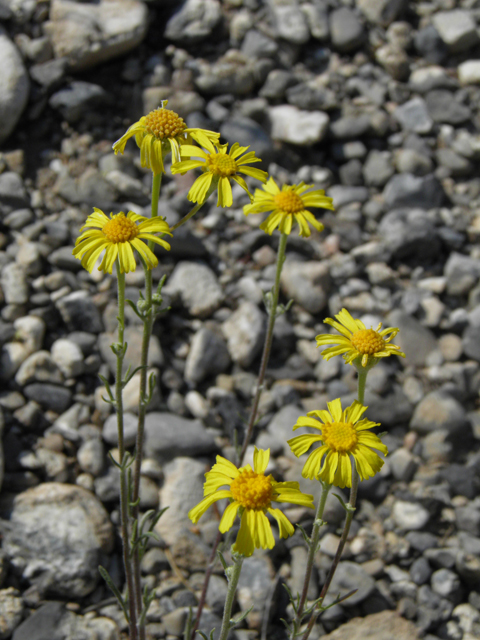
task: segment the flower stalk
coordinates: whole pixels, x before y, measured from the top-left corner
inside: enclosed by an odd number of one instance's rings
[[[243,555],[236,553],[232,553],[233,564],[225,570],[225,572],[228,582],[228,586],[220,634],[218,640],[226,640],[229,632],[233,625],[231,618],[232,610],[236,591],[243,563],[244,557]]]

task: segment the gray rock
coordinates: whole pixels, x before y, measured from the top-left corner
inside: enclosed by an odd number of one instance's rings
[[[399,346],[406,356],[406,365],[425,366],[429,355],[437,349],[437,343],[434,335],[428,328],[424,327],[415,318],[400,310],[395,310],[389,314],[384,325],[401,329],[393,342]]]
[[[143,334],[143,326],[135,325],[126,327],[124,334],[124,340],[128,345],[124,361],[123,370],[125,373],[129,366],[132,371],[141,364],[141,354]],[[103,360],[107,363],[112,374],[115,375],[117,359],[111,349],[111,345],[117,341],[117,332],[100,334],[98,338],[98,347]],[[164,364],[164,357],[158,337],[153,334],[150,338],[148,357],[147,363],[149,367],[162,367]]]
[[[13,635],[13,640],[42,640],[42,638],[56,638],[56,632],[58,629],[61,621],[65,614],[65,609],[63,603],[59,602],[48,602],[35,611],[18,626]]]
[[[391,178],[384,189],[384,196],[386,205],[390,209],[400,208],[404,207],[429,209],[441,206],[444,200],[444,193],[441,184],[433,174],[422,177],[415,176],[410,174],[405,173],[400,175],[396,175]]]
[[[432,573],[432,570],[429,564],[427,559],[422,556],[415,560],[410,567],[409,571],[411,579],[415,584],[420,585],[424,584],[428,582]]]
[[[342,7],[333,11],[330,15],[330,31],[332,43],[334,48],[342,53],[349,53],[359,48],[363,43],[365,39],[365,32],[362,24],[355,13],[350,9],[346,7]]]
[[[426,103],[421,97],[416,97],[397,107],[394,112],[394,116],[404,129],[421,134],[426,134],[430,133],[434,123],[428,112]]]
[[[277,31],[279,37],[293,44],[301,45],[306,43],[310,39],[310,34],[303,11],[301,9],[297,0],[291,0],[288,4],[280,0],[270,0],[270,4],[274,17],[275,24]]]
[[[427,395],[417,406],[415,410],[410,424],[410,428],[423,435],[442,429],[448,430],[449,434],[460,433],[467,427],[467,419],[465,410],[461,404],[452,397],[447,395],[441,391],[433,391]]]
[[[127,448],[131,447],[135,444],[138,425],[138,417],[132,413],[126,412],[124,414],[124,441]],[[102,436],[107,443],[111,445],[118,445],[118,439],[117,418],[116,414],[111,414],[106,420],[103,426]]]
[[[53,94],[49,99],[49,103],[52,108],[59,111],[63,118],[72,124],[78,122],[85,114],[90,109],[101,108],[109,101],[109,97],[106,91],[98,85],[91,83],[80,81],[76,81],[71,83],[65,88]]]
[[[105,455],[104,446],[101,440],[96,438],[84,442],[78,450],[77,455],[77,459],[81,469],[87,473],[89,473],[95,477],[100,475],[103,471],[105,463]]]
[[[197,383],[202,381],[206,378],[225,372],[228,368],[231,362],[226,343],[219,332],[203,326],[193,337],[185,365],[185,379],[190,382]]]
[[[24,578],[55,595],[70,598],[82,598],[94,590],[99,579],[98,567],[103,555],[112,552],[114,542],[113,529],[107,512],[91,493],[77,486],[54,483],[46,483],[17,495],[11,515],[12,527],[5,536],[4,548],[14,565],[19,563],[18,567]]]
[[[291,298],[310,313],[314,314],[318,313],[324,309],[327,303],[327,297],[330,290],[331,281],[328,264],[320,262],[301,262],[287,261],[283,267],[281,277],[281,287],[287,299]]]
[[[364,568],[354,562],[346,561],[341,561],[338,565],[330,587],[332,595],[340,594],[340,596],[344,595],[354,589],[358,590],[341,604],[347,608],[353,607],[364,601],[374,591],[375,585],[375,581],[367,572]]]
[[[414,149],[398,149],[395,153],[395,162],[398,172],[403,173],[412,174],[416,176],[425,176],[433,171],[433,164],[429,157]]]
[[[83,331],[96,334],[100,333],[103,329],[103,323],[98,309],[86,291],[76,291],[63,297],[55,303],[69,331]]]
[[[271,107],[268,112],[272,127],[271,132],[272,139],[290,143],[302,146],[311,146],[322,140],[326,135],[328,129],[329,119],[328,114],[321,112],[312,112],[301,110],[291,105],[282,105]]]
[[[238,52],[234,52],[229,56],[228,54],[211,64],[203,62],[201,66],[199,75],[195,79],[195,84],[200,93],[210,95],[219,95],[229,93],[236,95],[241,96],[251,93],[255,85],[256,77],[255,73],[256,69],[256,62],[245,55]]]
[[[459,80],[462,85],[476,84],[480,84],[480,61],[476,60],[467,60],[459,65],[458,70],[458,76]]]
[[[432,22],[443,41],[452,53],[457,53],[465,51],[478,43],[479,39],[474,18],[469,11],[458,9],[450,11],[441,11],[434,14],[432,18]]]
[[[51,351],[51,356],[54,363],[55,363],[66,378],[71,378],[82,374],[84,370],[84,356],[80,346],[71,340],[62,338],[57,340],[52,344]]]
[[[50,9],[49,20],[43,24],[44,33],[50,38],[56,58],[66,58],[70,68],[83,69],[122,55],[134,48],[142,41],[146,34],[148,25],[148,10],[144,4],[136,0],[103,0],[94,5],[87,5],[79,3],[73,4],[67,0],[53,0]]]
[[[371,128],[370,119],[365,113],[364,115],[352,116],[344,116],[331,123],[331,131],[335,139],[342,140],[347,140],[361,137],[369,133]]]
[[[24,604],[19,592],[14,587],[8,587],[10,588],[0,590],[0,639],[3,640],[10,638],[12,633],[22,620],[24,608]]]
[[[223,614],[224,605],[228,588],[228,584],[224,577],[212,575],[208,587],[206,597],[206,601],[208,605],[213,611],[219,615]]]
[[[243,54],[254,59],[257,58],[268,57],[266,58],[274,57],[278,50],[278,44],[271,38],[261,32],[251,28],[247,33],[243,41],[241,49]]]
[[[152,412],[147,415],[145,421],[145,437],[144,452],[146,457],[153,458],[162,463],[169,461],[178,456],[185,456],[204,455],[215,451],[216,447],[214,439],[205,429],[202,423],[198,420],[190,420],[170,413]]]
[[[228,349],[232,360],[244,368],[248,368],[260,353],[264,340],[266,328],[266,316],[253,302],[245,301],[238,308],[222,325],[222,330],[227,340]]]
[[[16,384],[24,386],[33,382],[42,382],[54,384],[61,384],[65,381],[62,373],[48,351],[38,351],[27,358],[20,367],[15,377]]]
[[[272,418],[267,427],[267,432],[281,444],[285,454],[294,457],[286,441],[294,436],[293,428],[300,416],[306,413],[296,405],[290,404],[281,408]]]
[[[457,528],[461,530],[469,533],[474,536],[479,537],[480,535],[480,510],[474,508],[472,504],[462,507],[455,507],[455,515]]]
[[[61,414],[70,406],[72,399],[72,393],[69,389],[52,384],[44,383],[32,383],[23,388],[23,393],[28,399],[36,401],[44,408],[55,412]]]
[[[469,323],[462,336],[463,350],[467,357],[472,358],[475,360],[480,361],[480,306],[478,306],[469,314],[468,319]]]
[[[272,140],[266,131],[256,122],[248,117],[235,116],[223,123],[220,129],[221,135],[227,139],[238,141],[240,145],[249,147],[256,153],[257,157],[261,158],[264,164],[264,169],[273,158]],[[257,167],[262,168],[262,165],[256,165]]]
[[[357,0],[357,5],[369,21],[375,24],[385,27],[398,18],[404,10],[407,3],[403,0]]]
[[[355,617],[345,624],[343,624],[334,631],[324,636],[324,640],[419,640],[420,636],[416,627],[413,623],[399,616],[397,612],[391,611],[382,611],[382,612],[368,615],[364,617]]]
[[[179,262],[175,268],[163,292],[174,297],[178,296],[191,315],[198,317],[208,317],[219,307],[223,300],[223,293],[216,276],[214,272],[204,263],[186,262]]]
[[[429,512],[420,504],[401,500],[397,500],[394,505],[392,511],[392,517],[399,528],[404,531],[409,531],[422,529],[426,525],[430,518]]]
[[[266,556],[253,556],[245,559],[238,584],[237,597],[241,610],[245,611],[253,606],[253,612],[263,612],[266,603],[271,591],[272,579],[274,575],[274,571],[270,559]]]
[[[380,151],[372,150],[368,155],[367,159],[363,167],[363,176],[367,185],[382,188],[394,174],[395,170],[393,165],[391,152],[385,151]]]
[[[12,171],[5,171],[0,176],[0,205],[3,210],[9,212],[29,205],[30,203],[22,178],[16,173]]]
[[[387,72],[393,79],[400,81],[405,81],[408,79],[410,72],[410,65],[408,57],[404,50],[390,44],[386,44],[375,51],[375,59]]]
[[[427,93],[426,98],[426,104],[431,117],[435,122],[458,125],[470,119],[471,115],[471,111],[469,107],[456,99],[454,94],[447,90],[443,89],[436,89]]]
[[[27,281],[27,276],[25,268],[18,264],[14,263],[9,263],[3,268],[1,276],[1,282],[5,299],[8,304],[12,304],[21,305],[27,303],[29,298],[29,289]]]
[[[221,6],[218,0],[187,0],[180,9],[168,20],[165,31],[165,37],[170,40],[183,44],[194,44],[212,36],[216,27],[221,19]]]
[[[303,4],[302,6],[302,10],[305,16],[312,37],[321,41],[327,40],[329,36],[329,31],[328,10],[327,3],[316,1],[318,2]]]
[[[289,103],[301,109],[312,111],[333,109],[336,105],[336,100],[335,93],[314,80],[310,82],[297,84],[286,91],[287,99]]]
[[[273,69],[268,75],[264,85],[259,92],[259,96],[271,100],[282,100],[284,97],[287,90],[297,82],[293,73],[289,71],[281,69]]]
[[[415,48],[419,54],[425,58],[429,62],[436,64],[441,64],[448,55],[448,49],[433,24],[429,24],[423,28],[418,30],[414,37],[414,42]]]
[[[437,149],[436,154],[437,163],[448,170],[448,174],[454,177],[461,177],[470,175],[473,170],[473,165],[469,160],[458,154],[453,149],[445,148]]]
[[[408,449],[401,447],[388,456],[388,464],[395,479],[404,482],[410,482],[418,468],[418,463],[412,454]]]
[[[461,582],[458,576],[451,570],[443,568],[434,572],[431,577],[431,582],[432,590],[439,595],[450,600],[456,604],[460,602],[462,593]]]
[[[355,202],[363,203],[367,201],[370,195],[367,187],[357,186],[353,186],[333,185],[328,191],[328,196],[333,198],[334,205],[337,209]]]
[[[435,256],[440,248],[440,241],[430,217],[424,211],[413,208],[394,210],[384,216],[378,227],[378,232],[388,248],[393,257],[406,259],[414,257],[420,250],[427,259]]]
[[[0,144],[4,142],[14,130],[19,119],[28,101],[30,84],[28,74],[26,70],[21,56],[17,48],[8,37],[4,29],[0,27],[0,57],[2,61],[2,65],[0,75],[0,83],[3,88],[0,97]]]
[[[58,59],[45,61],[31,66],[29,70],[32,79],[46,89],[51,90],[58,86],[64,78],[68,67],[68,62],[66,58],[62,58]]]
[[[420,93],[426,93],[434,89],[448,89],[453,90],[457,88],[457,84],[446,72],[444,68],[436,65],[426,67],[417,69],[413,71],[409,78],[409,85],[413,91]]]
[[[463,255],[456,252],[452,252],[449,257],[443,270],[447,280],[447,291],[449,295],[459,296],[467,294],[478,281],[480,274],[480,260]]]

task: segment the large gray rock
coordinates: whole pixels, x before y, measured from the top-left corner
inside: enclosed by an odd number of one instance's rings
[[[222,16],[220,2],[217,0],[187,0],[180,9],[168,20],[164,34],[167,39],[177,42],[183,45],[188,44],[194,44],[212,36]]]
[[[185,365],[185,379],[190,382],[196,383],[200,382],[206,378],[227,371],[231,361],[226,344],[221,333],[206,327],[202,327],[193,337]]]
[[[385,27],[395,20],[403,11],[407,4],[406,0],[357,0],[356,4],[369,21],[375,24]]]
[[[59,299],[56,305],[67,327],[71,332],[77,330],[97,334],[103,330],[103,325],[100,313],[87,291],[75,291]]]
[[[394,110],[394,116],[403,128],[421,134],[428,134],[431,130],[434,124],[432,119],[429,114],[425,101],[419,97],[415,97],[399,106]]]
[[[254,303],[247,301],[240,305],[236,311],[223,323],[222,330],[227,340],[228,350],[233,361],[245,368],[251,365],[254,360],[261,351],[264,340],[266,329],[266,316]]]
[[[287,3],[283,0],[270,0],[269,3],[273,13],[275,24],[279,37],[291,43],[299,45],[304,44],[309,40],[310,34],[304,13],[301,9],[297,0],[291,0]]]
[[[435,89],[427,93],[426,98],[426,104],[429,112],[433,120],[438,123],[450,124],[456,126],[470,119],[471,115],[471,111],[469,107],[456,98],[455,94],[445,89]]]
[[[113,528],[108,514],[95,496],[81,487],[57,483],[44,483],[18,495],[15,500],[11,516],[11,526],[4,537],[4,548],[11,562],[21,573],[23,578],[54,595],[67,598],[82,598],[94,590],[99,580],[98,565],[102,563],[102,555],[111,553],[114,543]]]
[[[445,265],[444,271],[447,281],[447,293],[450,295],[466,295],[477,283],[480,277],[480,260],[458,253],[453,252],[449,257]]]
[[[79,121],[89,109],[94,109],[103,107],[109,101],[109,97],[106,91],[100,85],[82,81],[74,81],[64,88],[53,94],[49,99],[49,103],[52,108],[59,111],[63,118],[68,122],[73,124]]]
[[[175,268],[167,284],[163,290],[164,294],[180,298],[182,303],[187,309],[191,315],[198,317],[207,317],[213,313],[220,305],[223,300],[223,293],[216,276],[214,272],[204,263],[186,262],[179,262]]]
[[[444,200],[444,193],[441,184],[433,174],[420,177],[405,173],[400,175],[396,175],[391,178],[384,189],[384,196],[386,205],[390,209],[405,207],[429,209],[441,206]]]
[[[137,0],[102,0],[94,4],[86,4],[63,0],[52,0],[48,22],[44,23],[43,28],[51,40],[56,58],[66,57],[71,68],[83,69],[122,55],[134,48],[142,41],[146,34],[148,25],[148,10],[145,4]]]
[[[332,43],[334,48],[342,53],[347,53],[358,49],[363,43],[365,39],[365,33],[364,28],[361,22],[353,11],[346,7],[342,7],[333,11],[330,16],[330,31]]]
[[[24,603],[19,591],[12,587],[0,590],[0,640],[5,640],[10,637],[14,629],[18,626],[22,619],[24,608]]]
[[[202,423],[198,420],[191,420],[166,412],[153,412],[146,415],[145,423],[145,435],[144,452],[146,457],[158,459],[161,463],[169,461],[178,456],[191,456],[208,454],[217,449],[213,438],[205,429]]]
[[[462,340],[464,353],[470,358],[472,358],[480,362],[480,306],[477,306],[468,316],[469,323],[463,334]]]
[[[284,293],[288,300],[291,298],[310,313],[315,314],[323,310],[326,304],[331,282],[328,265],[321,262],[299,262],[287,261],[282,269],[281,280],[281,285]]]
[[[375,580],[367,573],[365,569],[355,562],[343,561],[339,563],[330,587],[330,593],[335,596],[339,594],[341,596],[355,589],[358,590],[341,604],[348,608],[356,606],[368,597],[373,591],[375,587]]]
[[[405,362],[407,365],[420,366],[425,366],[428,356],[438,348],[437,342],[433,333],[412,316],[400,310],[394,310],[388,316],[385,322],[385,327],[395,327],[401,329],[392,342],[400,347],[406,356]]]
[[[420,251],[424,259],[430,259],[435,257],[440,248],[440,240],[433,224],[426,212],[420,209],[413,208],[409,209],[398,209],[386,214],[381,221],[378,227],[378,232],[394,258],[406,259],[418,256]]]
[[[329,118],[327,114],[320,111],[316,112],[304,111],[292,105],[279,105],[269,109],[269,116],[272,126],[271,135],[272,139],[301,146],[311,146],[322,140],[325,136],[327,132],[329,122]]]
[[[475,21],[471,13],[465,10],[456,9],[451,11],[443,11],[435,13],[432,18],[432,22],[444,42],[452,53],[458,53],[466,50],[478,43],[479,38]]]
[[[463,431],[467,428],[467,416],[465,410],[459,402],[452,397],[440,391],[433,391],[426,396],[417,406],[414,412],[410,425],[411,429],[423,435],[443,429],[447,430],[451,434],[457,434]]]
[[[26,70],[21,56],[18,50],[8,37],[4,29],[0,26],[0,59],[3,61],[0,69],[0,85],[2,88],[0,95],[0,144],[7,139],[14,129],[28,101],[30,84],[28,74]]]
[[[383,612],[369,615],[365,617],[357,617],[342,625],[330,634],[323,636],[323,640],[419,640],[420,636],[418,630],[412,622],[406,620],[393,611],[381,611]]]

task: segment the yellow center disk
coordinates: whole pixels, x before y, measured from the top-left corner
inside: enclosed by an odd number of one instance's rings
[[[235,500],[241,504],[244,508],[262,510],[270,506],[273,495],[273,488],[271,482],[270,476],[265,476],[262,474],[258,474],[250,470],[243,470],[230,486],[230,490]]]
[[[237,172],[237,165],[234,159],[227,154],[221,153],[214,153],[216,154],[211,154],[207,157],[206,162],[207,167],[210,172],[221,177],[229,177],[233,175]]]
[[[304,210],[304,205],[300,197],[296,193],[291,190],[282,191],[273,197],[278,208],[290,214],[298,213]]]
[[[322,428],[322,439],[325,445],[337,452],[343,453],[353,451],[358,442],[358,436],[356,430],[352,424],[340,422],[335,422],[330,424],[325,424]]]
[[[366,329],[364,330],[360,330],[354,333],[351,338],[352,343],[359,353],[372,355],[383,350],[385,343],[384,339],[373,329]]]
[[[168,138],[174,138],[182,133],[186,127],[184,120],[174,112],[166,109],[158,108],[148,114],[145,118],[145,130],[161,141],[162,140]]]
[[[122,213],[120,213],[112,218],[110,221],[106,223],[102,230],[108,240],[113,243],[129,242],[138,236],[138,228],[133,221],[129,219]]]

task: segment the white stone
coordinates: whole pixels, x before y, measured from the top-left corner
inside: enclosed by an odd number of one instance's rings
[[[45,322],[40,318],[36,316],[24,316],[14,321],[15,337],[18,341],[23,343],[27,349],[29,353],[33,353],[41,348],[46,329]]]
[[[271,135],[272,139],[290,143],[302,146],[310,146],[315,144],[323,139],[327,132],[329,122],[329,118],[326,113],[319,111],[312,112],[302,110],[290,105],[281,105],[270,108],[269,113],[272,125]]]
[[[451,52],[460,52],[465,50],[477,43],[479,38],[477,33],[475,21],[469,11],[457,9],[450,11],[442,11],[435,14],[432,19],[433,24],[442,39],[449,48]]]
[[[84,369],[84,356],[79,346],[70,340],[66,339],[59,339],[54,342],[51,348],[51,355],[53,360],[65,376],[67,378],[75,377],[82,374]]]
[[[70,66],[76,69],[90,67],[119,56],[136,47],[144,38],[148,25],[148,10],[145,4],[137,0],[101,0],[97,3],[84,4],[65,0],[52,0],[50,7],[50,20],[44,24],[44,31],[51,39],[56,58],[67,57]]]
[[[459,65],[458,70],[458,76],[460,83],[464,85],[471,84],[480,84],[480,60],[467,60]]]
[[[398,526],[403,530],[409,531],[412,530],[419,530],[423,528],[430,518],[429,512],[420,504],[397,500],[392,510],[392,516]]]
[[[28,101],[30,84],[28,75],[19,52],[16,47],[7,36],[5,31],[0,26],[0,58],[2,62],[0,69],[0,85],[3,89],[0,93],[0,143],[7,139],[14,129]]]

